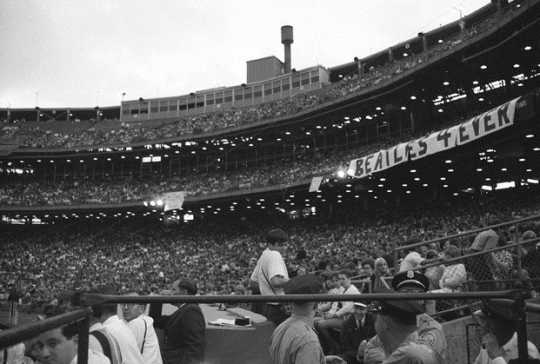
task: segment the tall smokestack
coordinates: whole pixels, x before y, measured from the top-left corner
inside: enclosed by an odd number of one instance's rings
[[[285,25],[281,27],[281,41],[284,46],[284,72],[287,73],[291,72],[291,45],[293,42],[293,27],[289,25]]]

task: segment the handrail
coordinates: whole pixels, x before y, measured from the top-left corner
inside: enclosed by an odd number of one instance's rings
[[[81,302],[86,305],[96,305],[106,303],[115,303],[117,304],[126,303],[229,303],[272,302],[323,302],[352,301],[398,300],[451,299],[467,299],[482,298],[486,299],[505,298],[515,299],[522,293],[518,290],[504,290],[502,291],[481,291],[446,293],[377,293],[346,295],[340,294],[335,295],[323,294],[290,294],[274,296],[275,295],[214,295],[204,296],[182,295],[129,296],[97,294],[91,293],[85,293],[81,295]]]
[[[92,312],[90,308],[83,308],[70,312],[66,313],[43,320],[22,325],[0,332],[0,349],[6,348],[32,338],[38,334],[74,322],[78,322],[78,364],[87,364],[88,351],[89,318]]]
[[[530,221],[533,220],[540,219],[540,214],[535,215],[502,223],[471,230],[461,233],[429,240],[396,247],[393,251],[399,251],[406,250],[420,246],[424,245],[428,245],[433,243],[437,243],[443,241],[460,238],[466,236],[474,234],[479,233],[486,230],[498,228]]]
[[[443,264],[451,263],[461,261],[468,258],[487,254],[520,246],[525,245],[536,242],[540,242],[540,237],[536,237],[538,238],[534,238],[515,243],[509,244],[502,246],[473,253],[468,254],[458,257],[442,261],[443,260],[435,261],[435,262],[420,266],[420,269],[424,269],[436,266]]]

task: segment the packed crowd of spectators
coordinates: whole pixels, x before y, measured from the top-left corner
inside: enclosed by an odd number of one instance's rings
[[[349,161],[356,157],[392,144],[398,139],[388,138],[383,141],[346,150],[329,150],[324,153],[310,153],[298,154],[294,160],[287,159],[272,161],[261,166],[229,171],[217,170],[206,172],[194,172],[188,175],[172,177],[146,177],[142,178],[132,177],[112,177],[99,180],[83,179],[72,180],[68,179],[48,183],[34,180],[0,184],[0,205],[19,206],[98,204],[111,204],[152,199],[165,192],[186,191],[187,195],[196,196],[236,190],[246,190],[263,187],[304,182],[314,176],[330,175],[341,169],[346,170]]]
[[[0,262],[0,291],[6,292],[10,283],[20,282],[25,303],[45,302],[68,291],[91,288],[95,285],[112,284],[121,292],[140,290],[148,292],[164,289],[180,275],[198,282],[201,294],[246,292],[249,287],[247,280],[265,244],[262,237],[269,227],[279,225],[291,235],[284,256],[292,275],[319,270],[337,271],[341,269],[349,269],[353,276],[367,276],[366,264],[373,266],[376,258],[384,258],[390,268],[396,264],[392,251],[396,246],[454,234],[485,226],[485,217],[488,212],[491,221],[504,221],[540,213],[540,201],[529,194],[523,195],[507,191],[490,200],[438,203],[431,206],[410,207],[375,213],[347,223],[340,221],[322,221],[318,218],[292,221],[275,217],[239,219],[168,226],[146,220],[97,224],[79,223],[13,231],[3,233]],[[417,248],[418,254],[425,258],[437,258],[442,251],[449,255],[447,248],[450,243],[465,253],[475,235],[466,238]],[[513,236],[505,229],[498,231],[500,245],[506,244]],[[523,231],[530,230],[538,233],[538,223],[518,227]],[[430,274],[434,282],[440,282],[444,268],[433,279],[434,270]],[[502,274],[496,278],[508,278],[513,269],[509,268]],[[415,264],[415,259],[406,257],[401,264]],[[432,288],[445,288],[437,284]]]
[[[11,140],[22,146],[38,148],[67,148],[112,145],[123,145],[145,141],[151,141],[191,134],[198,134],[231,127],[235,127],[295,114],[368,89],[392,80],[406,72],[428,62],[432,59],[443,56],[458,46],[473,39],[497,23],[499,16],[491,16],[436,44],[424,52],[397,59],[379,66],[371,66],[360,76],[346,77],[340,81],[317,90],[299,94],[292,97],[247,107],[226,109],[219,111],[186,116],[176,120],[144,121],[125,123],[119,125],[117,121],[93,123],[87,122],[77,123],[72,126],[57,122],[47,123],[22,122],[4,125],[1,129],[0,138],[4,140]]]

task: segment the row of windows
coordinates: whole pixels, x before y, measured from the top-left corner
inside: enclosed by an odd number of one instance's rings
[[[293,75],[292,77],[280,79],[265,83],[261,85],[237,87],[204,95],[192,95],[174,100],[158,100],[150,102],[150,113],[176,112],[178,110],[183,111],[198,108],[226,103],[240,102],[245,101],[252,102],[265,96],[279,95],[283,92],[287,92],[292,89],[296,89],[311,84],[316,84],[320,81],[318,71],[312,71]],[[140,102],[135,104],[124,105],[123,114],[127,115],[148,114],[148,102]]]

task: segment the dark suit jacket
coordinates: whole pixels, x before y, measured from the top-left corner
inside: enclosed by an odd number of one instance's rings
[[[349,363],[356,363],[355,359],[359,345],[364,340],[368,340],[376,335],[374,327],[374,319],[371,314],[367,314],[363,326],[358,326],[354,317],[351,315],[344,321],[342,330],[341,331],[341,342],[343,354],[346,359]]]
[[[162,356],[165,364],[196,364],[200,363],[204,360],[205,340],[205,330],[206,326],[203,314],[200,308],[197,304],[186,304],[182,306],[170,316],[161,316],[161,304],[151,305],[150,314],[154,319],[155,326],[164,330],[164,341],[161,347]]]

